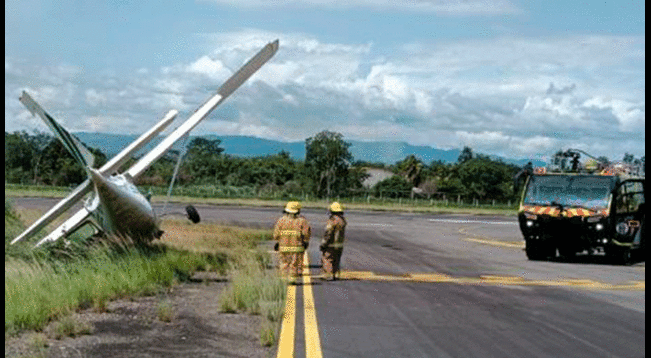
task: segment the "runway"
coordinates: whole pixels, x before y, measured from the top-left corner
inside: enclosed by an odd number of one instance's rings
[[[325,210],[308,209],[303,212],[312,225],[313,237],[308,251],[309,265],[305,285],[294,286],[294,324],[290,331],[281,332],[297,357],[645,357],[645,261],[629,266],[613,265],[600,256],[578,256],[573,262],[555,261],[528,261],[523,251],[523,242],[515,218],[349,211],[345,214],[349,222],[342,264],[342,281],[324,282],[317,279],[320,268],[318,247],[327,217]],[[196,206],[204,221],[271,228],[283,208],[256,208],[225,206]],[[16,205],[32,205],[28,199],[15,199]],[[172,205],[170,211],[182,211],[182,206]]]

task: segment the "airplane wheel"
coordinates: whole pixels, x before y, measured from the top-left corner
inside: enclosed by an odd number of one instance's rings
[[[200,222],[200,217],[198,212],[194,206],[190,205],[189,205],[187,206],[186,207],[186,212],[189,219],[190,220],[195,224]]]

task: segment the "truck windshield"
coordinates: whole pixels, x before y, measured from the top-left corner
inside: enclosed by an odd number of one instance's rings
[[[605,177],[575,175],[569,176],[560,175],[538,176],[535,175],[530,178],[524,200],[524,204],[535,205],[561,205],[565,207],[580,207],[591,209],[607,208],[609,195],[615,184],[613,177]]]

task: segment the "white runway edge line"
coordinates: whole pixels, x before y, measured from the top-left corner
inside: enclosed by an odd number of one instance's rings
[[[490,221],[470,220],[466,220],[444,219],[428,219],[428,221],[435,222],[455,223],[466,224],[470,224],[474,223],[481,224],[507,225],[518,225],[518,222],[494,221]]]

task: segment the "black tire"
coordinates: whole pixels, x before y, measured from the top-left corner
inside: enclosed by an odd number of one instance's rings
[[[630,248],[623,248],[619,250],[618,256],[618,260],[621,265],[623,265],[627,266],[632,264],[633,260],[632,256],[634,251]]]
[[[608,256],[609,256],[613,263],[623,265],[630,265],[633,261],[632,257],[633,251],[631,248],[625,247],[613,247],[606,251]]]
[[[189,220],[190,220],[195,224],[200,222],[200,217],[198,212],[194,206],[190,205],[189,205],[185,208]]]
[[[527,240],[525,244],[525,252],[529,260],[537,261],[546,259],[546,251],[544,245],[536,244],[532,243],[531,241]]]
[[[577,254],[576,250],[570,247],[559,247],[559,255],[567,259],[571,259],[575,258],[576,254]]]

